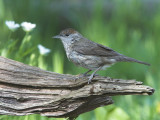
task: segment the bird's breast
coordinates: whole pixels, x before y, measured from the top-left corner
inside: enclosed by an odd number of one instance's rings
[[[64,40],[62,40],[63,45],[66,52],[67,57],[69,58],[70,53],[71,55],[72,49],[72,43],[68,41]]]

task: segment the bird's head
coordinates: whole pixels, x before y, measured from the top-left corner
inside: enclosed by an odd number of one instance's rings
[[[67,28],[67,29],[62,30],[59,35],[54,36],[53,38],[57,38],[62,40],[63,41],[67,42],[68,40],[68,42],[76,40],[79,40],[75,38],[81,38],[82,36],[80,33],[75,30],[71,28]]]

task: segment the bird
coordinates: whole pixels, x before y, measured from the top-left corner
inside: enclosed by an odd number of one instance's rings
[[[110,48],[92,41],[86,38],[81,34],[77,31],[72,28],[68,28],[63,30],[58,34],[60,35],[53,36],[53,38],[60,39],[62,42],[68,59],[74,63],[74,64],[85,68],[89,70],[83,74],[83,76],[87,76],[89,72],[93,71],[93,73],[89,76],[88,83],[89,84],[95,75],[97,71],[101,70],[105,70],[112,65],[119,62],[134,62],[150,66],[150,64],[142,61],[137,60],[133,58],[125,56],[126,55],[121,54]]]

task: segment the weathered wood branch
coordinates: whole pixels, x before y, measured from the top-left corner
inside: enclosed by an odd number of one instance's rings
[[[11,115],[17,115],[40,114],[45,116],[62,117],[75,117],[82,113],[92,110],[100,106],[108,105],[113,103],[112,99],[108,96],[123,95],[150,95],[154,93],[154,89],[148,86],[142,85],[142,82],[138,82],[134,80],[128,80],[114,79],[107,77],[101,77],[99,76],[95,77],[91,84],[87,84],[88,77],[82,77],[71,75],[60,74],[39,69],[39,68],[26,65],[22,63],[1,57],[0,58],[0,114]]]

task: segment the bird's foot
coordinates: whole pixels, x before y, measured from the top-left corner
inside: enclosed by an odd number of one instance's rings
[[[88,85],[96,74],[96,72],[102,68],[102,66],[99,67],[91,74],[89,78],[88,83]]]
[[[100,75],[97,74],[81,74],[77,76],[74,80],[75,81],[78,79],[83,79],[81,78],[88,77],[89,78],[88,81],[88,85],[90,83],[93,78],[93,77],[98,76]]]
[[[80,74],[81,77],[87,77],[93,75],[91,74]],[[98,74],[94,74],[94,76],[100,76]]]
[[[89,77],[88,82],[88,84],[91,83],[92,78],[93,80],[94,75],[91,74]]]
[[[92,74],[89,76],[88,83],[88,84],[91,83],[92,79],[96,76],[100,76],[97,74]]]
[[[87,74],[81,74],[77,75],[77,77],[73,80],[75,81],[79,79],[81,79],[90,75]]]
[[[74,78],[74,82],[75,82],[79,79],[83,77],[79,75]]]
[[[83,73],[85,74],[80,74],[81,77],[86,77],[91,75],[87,74]]]

